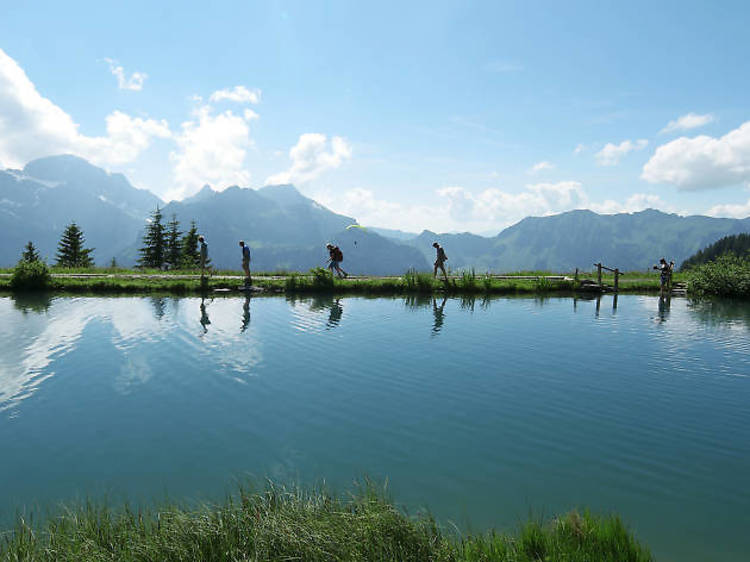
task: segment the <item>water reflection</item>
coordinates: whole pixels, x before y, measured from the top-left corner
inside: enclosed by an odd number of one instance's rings
[[[741,301],[729,299],[717,299],[715,300],[701,300],[689,301],[688,308],[694,317],[698,319],[702,323],[711,326],[726,326],[743,327],[750,330],[750,308],[747,301]]]
[[[39,313],[46,313],[49,309],[53,299],[52,295],[45,293],[17,293],[12,296],[14,307],[26,314],[30,312]]]
[[[203,329],[204,334],[208,332],[207,326],[211,324],[207,311],[206,301],[205,297],[201,297],[200,310],[200,323]]]
[[[668,318],[670,313],[671,305],[671,300],[670,296],[660,296],[658,299],[658,319],[659,323],[665,322]]]
[[[340,299],[336,299],[331,302],[330,307],[330,311],[328,320],[326,325],[328,330],[334,328],[339,325],[343,314],[343,308],[340,303]]]
[[[167,298],[163,297],[150,297],[149,299],[154,310],[154,314],[157,320],[161,320],[164,316],[166,312],[167,304]]]
[[[250,323],[250,296],[246,295],[244,300],[243,307],[242,323],[240,332],[243,333],[246,331]]]
[[[442,328],[444,322],[445,316],[444,309],[448,298],[444,296],[442,301],[440,305],[437,304],[437,299],[433,297],[432,302],[434,322],[433,321],[432,335],[433,337],[439,334]]]

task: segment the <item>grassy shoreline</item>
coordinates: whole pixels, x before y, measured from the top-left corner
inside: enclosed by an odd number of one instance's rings
[[[336,279],[323,270],[314,270],[309,273],[285,272],[262,272],[253,274],[253,285],[273,294],[302,294],[323,293],[373,295],[437,294],[446,295],[529,295],[548,294],[571,295],[582,290],[580,281],[593,277],[580,275],[577,282],[572,275],[552,274],[548,272],[518,272],[500,276],[465,272],[450,277],[448,281],[436,280],[428,273],[408,272],[401,276],[383,277],[351,277],[347,279]],[[200,294],[217,290],[236,290],[243,282],[242,273],[230,270],[218,271],[203,284],[197,271],[174,271],[170,272],[96,268],[73,270],[53,268],[51,280],[44,291],[54,293],[93,293],[97,294],[162,293],[179,295]],[[619,282],[619,293],[657,294],[660,289],[658,273],[631,272],[621,275]],[[12,269],[0,270],[0,291],[12,292],[11,279]],[[612,287],[614,280],[610,274],[601,279],[605,285]],[[674,281],[683,280],[678,273]],[[29,289],[38,292],[42,289]]]
[[[339,560],[460,561],[551,561],[646,562],[654,559],[616,515],[600,516],[573,511],[548,521],[528,520],[511,533],[492,530],[482,534],[460,535],[453,526],[447,532],[429,515],[411,517],[396,506],[383,490],[366,483],[345,494],[336,495],[322,489],[305,490],[277,486],[269,483],[263,491],[242,490],[218,504],[192,508],[171,505],[134,509],[126,505],[113,509],[102,504],[87,503],[77,507],[70,507],[43,523],[31,524],[19,517],[14,529],[0,536],[0,560],[294,560],[317,561]]]

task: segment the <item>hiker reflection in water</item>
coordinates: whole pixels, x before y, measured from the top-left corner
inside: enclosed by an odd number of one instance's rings
[[[329,317],[327,323],[327,328],[330,329],[335,327],[339,325],[343,312],[343,308],[340,304],[340,299],[336,299],[331,303]]]
[[[207,333],[207,326],[211,324],[211,322],[207,313],[207,309],[205,301],[205,297],[201,298],[200,310],[201,314],[200,323],[203,329],[204,333]]]
[[[445,304],[446,306],[447,297],[443,297],[442,303],[438,307],[437,300],[433,297],[432,303],[433,307],[434,322],[432,330],[432,336],[436,336],[441,330],[444,322],[444,316],[445,318],[444,310]]]
[[[664,322],[668,319],[670,312],[671,302],[671,298],[668,296],[660,296],[658,303],[658,317],[660,323]]]
[[[250,297],[246,296],[244,301],[243,308],[243,315],[242,320],[241,333],[244,333],[247,329],[250,323]]]

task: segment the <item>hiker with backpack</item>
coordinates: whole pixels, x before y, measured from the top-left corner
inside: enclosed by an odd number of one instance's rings
[[[335,270],[340,278],[348,277],[348,274],[339,266],[343,260],[343,253],[339,247],[329,243],[330,244],[325,245],[329,252],[329,263],[327,267],[333,272]]]
[[[671,291],[671,282],[674,265],[674,261],[667,263],[666,259],[662,257],[659,264],[653,266],[653,269],[660,271],[660,280],[661,294],[663,295]]]
[[[242,267],[245,274],[245,287],[251,286],[252,282],[249,266],[251,260],[249,247],[243,240],[239,240],[239,245],[242,249]]]
[[[447,274],[444,266],[444,262],[448,259],[443,248],[439,244],[438,242],[434,242],[432,246],[436,249],[436,260],[434,263],[434,278],[436,278],[438,269],[441,270],[446,281],[448,280]]]

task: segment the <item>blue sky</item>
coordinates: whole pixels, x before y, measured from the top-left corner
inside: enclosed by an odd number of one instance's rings
[[[0,167],[19,167],[32,158],[60,152],[76,153],[166,198],[186,198],[207,182],[216,190],[235,184],[258,188],[266,183],[292,182],[305,194],[364,223],[410,230],[494,232],[525,217],[587,207],[600,212],[627,212],[653,207],[677,213],[743,217],[750,215],[750,76],[746,71],[750,45],[745,28],[750,6],[742,2],[546,2],[279,2],[182,2],[163,7],[154,2],[102,3],[29,2],[6,6],[0,24]]]

